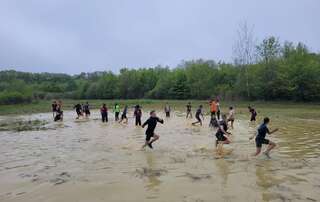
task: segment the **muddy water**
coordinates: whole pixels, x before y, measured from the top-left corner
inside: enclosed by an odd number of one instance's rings
[[[47,130],[27,131],[18,132],[10,131],[0,131],[0,201],[9,202],[23,201],[28,202],[58,201],[63,202],[80,201],[78,202],[114,201],[245,201],[320,201],[320,120],[296,119],[292,117],[274,119],[270,127],[280,127],[280,132],[269,138],[278,143],[278,147],[271,153],[272,159],[268,160],[263,155],[256,158],[250,156],[255,150],[255,142],[247,140],[255,130],[257,124],[249,124],[246,115],[238,116],[233,133],[233,143],[224,148],[225,156],[217,159],[214,149],[214,132],[207,127],[209,119],[207,116],[203,127],[191,126],[192,120],[185,120],[183,112],[177,112],[169,119],[165,119],[165,125],[159,124],[155,132],[161,136],[159,141],[154,144],[154,150],[147,149],[141,152],[140,148],[144,141],[144,129],[134,126],[132,117],[127,126],[113,122],[113,116],[108,124],[101,123],[97,112],[93,112],[93,116],[88,120],[82,120],[74,121],[74,112],[66,112],[64,123],[51,123],[52,114],[39,114],[30,116],[8,117],[1,117],[0,120],[29,119],[38,119],[48,121]]]

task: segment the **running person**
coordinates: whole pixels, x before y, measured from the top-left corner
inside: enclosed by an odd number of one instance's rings
[[[204,114],[203,116],[202,110],[203,106],[201,105],[200,105],[196,112],[195,116],[197,120],[196,122],[192,123],[192,125],[197,125],[195,124],[200,123],[201,127],[202,125],[202,121],[200,117],[201,114],[203,120],[204,118]]]
[[[235,111],[233,107],[231,105],[229,108],[229,113],[228,117],[227,122],[231,122],[231,127],[233,130],[233,126],[235,118]]]
[[[255,123],[256,119],[257,113],[255,109],[253,107],[249,106],[248,107],[249,111],[251,114],[251,116],[250,121],[253,122],[254,121]]]
[[[51,104],[52,108],[53,117],[55,117],[57,109],[57,102],[55,101],[53,101],[52,106]]]
[[[56,111],[54,119],[54,121],[62,121],[63,119],[62,103],[61,101],[60,101],[59,101],[56,107]]]
[[[88,117],[90,116],[90,107],[88,102],[85,102],[87,103],[83,105],[83,110],[87,118]]]
[[[217,97],[215,104],[216,102],[217,119],[220,120],[220,112],[221,114],[220,107],[220,103],[218,98]]]
[[[228,144],[232,141],[229,140],[229,136],[232,134],[227,131],[228,129],[227,122],[227,118],[225,114],[223,114],[222,117],[222,119],[219,124],[219,127],[216,133],[216,145],[218,152],[222,152],[222,148],[223,144]]]
[[[192,114],[191,109],[192,107],[190,102],[186,105],[187,111],[186,118],[188,118],[190,114],[190,119],[191,117],[192,119]]]
[[[77,117],[76,119],[79,119],[80,116],[83,116],[82,111],[82,105],[78,103],[79,104],[77,104],[72,108],[76,109]]]
[[[164,109],[165,113],[167,118],[171,116],[170,115],[171,109],[169,104],[167,103],[169,102],[167,102]]]
[[[154,133],[155,127],[156,129],[157,122],[164,123],[163,119],[158,118],[156,115],[155,111],[154,110],[150,112],[150,116],[148,120],[142,125],[143,129],[147,124],[148,126],[148,127],[145,133],[146,135],[146,139],[145,144],[141,147],[143,148],[147,146],[148,145],[152,150],[153,148],[152,143],[158,140],[160,136]],[[152,141],[151,139],[152,137]]]
[[[138,125],[141,126],[141,121],[142,113],[141,109],[139,105],[136,105],[135,108],[134,112],[135,120],[135,125],[138,126]]]
[[[216,117],[217,108],[217,104],[215,100],[212,99],[209,103],[210,107],[211,118],[210,120],[209,127],[215,127],[215,128],[219,127],[219,125],[218,121]]]
[[[210,106],[211,118],[215,118],[217,110],[217,104],[215,100],[211,100],[209,103]]]
[[[106,107],[106,103],[105,105],[104,103],[100,109],[102,120],[102,122],[108,122],[108,108]]]
[[[119,104],[116,103],[114,107],[114,110],[113,110],[115,114],[115,121],[118,121],[119,120],[120,108]]]
[[[121,122],[125,119],[125,122],[124,123],[127,124],[128,122],[127,113],[128,107],[126,104],[125,106],[122,113],[121,118],[119,122],[119,123],[123,123]]]
[[[275,129],[271,131],[270,132],[267,126],[269,124],[270,120],[268,117],[265,117],[263,122],[259,127],[257,131],[255,140],[256,144],[256,153],[253,155],[255,156],[259,155],[261,151],[262,145],[263,144],[267,144],[268,146],[265,152],[262,152],[269,158],[270,158],[269,154],[270,152],[276,145],[275,143],[265,138],[266,136],[266,134],[272,134],[279,130],[278,129],[278,128]],[[255,136],[255,135],[249,138],[250,140],[254,138]]]

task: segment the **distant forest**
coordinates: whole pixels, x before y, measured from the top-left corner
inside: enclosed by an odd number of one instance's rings
[[[29,73],[10,70],[0,72],[0,104],[6,104],[27,103],[44,99],[136,99],[142,98],[159,99],[206,99],[218,96],[223,99],[234,100],[279,100],[302,101],[320,101],[320,53],[313,53],[302,43],[295,44],[288,42],[280,43],[276,37],[268,37],[252,48],[240,43],[233,63],[216,62],[211,60],[200,60],[185,61],[174,68],[158,66],[149,68],[129,69],[125,68],[121,69],[119,75],[109,71],[102,72],[84,73],[76,75],[45,73]]]

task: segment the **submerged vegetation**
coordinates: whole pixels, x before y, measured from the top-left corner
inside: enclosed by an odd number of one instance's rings
[[[31,120],[25,121],[27,120],[22,120],[6,121],[7,122],[0,121],[0,131],[12,131],[19,132],[23,131],[42,130],[47,130],[48,128],[44,126],[49,123],[48,122],[44,120],[40,120],[36,119],[37,120]]]
[[[227,100],[265,100],[269,101],[280,100],[303,101],[320,101],[320,54],[310,52],[306,46],[300,43],[296,45],[288,42],[282,44],[274,37],[269,37],[256,46],[253,53],[258,57],[252,62],[241,62],[241,57],[233,64],[224,63],[201,59],[183,62],[175,68],[163,67],[159,66],[152,68],[128,69],[121,69],[119,75],[108,71],[104,72],[82,73],[78,75],[43,73],[27,73],[10,70],[0,72],[0,104],[8,104],[29,103],[40,100],[63,99],[140,99],[144,98],[151,99],[206,99],[217,96]]]

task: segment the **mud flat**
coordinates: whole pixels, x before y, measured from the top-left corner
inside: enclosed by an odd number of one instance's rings
[[[7,129],[0,131],[0,202],[32,202],[55,201],[64,202],[77,201],[81,202],[96,201],[183,201],[187,202],[222,201],[320,201],[320,121],[307,118],[299,119],[293,116],[282,118],[287,115],[279,112],[279,116],[275,116],[275,112],[271,115],[272,121],[270,127],[280,127],[280,132],[270,138],[279,144],[271,155],[271,160],[265,159],[262,155],[257,158],[250,157],[256,148],[254,142],[247,139],[255,132],[256,124],[249,124],[245,114],[238,115],[233,132],[233,143],[225,148],[226,155],[222,158],[217,159],[214,150],[214,132],[208,128],[209,117],[206,117],[204,127],[191,126],[192,120],[185,120],[183,111],[176,111],[170,119],[165,119],[165,125],[159,124],[156,131],[161,136],[159,142],[154,144],[154,150],[139,150],[144,140],[144,129],[134,126],[134,120],[129,117],[129,125],[123,125],[114,122],[112,116],[109,124],[101,123],[98,111],[93,111],[91,119],[75,120],[73,112],[65,112],[65,121],[58,123],[52,123],[52,113],[35,114],[31,116],[1,116],[0,121],[8,124],[1,126]],[[144,110],[143,121],[147,118],[147,110]],[[16,125],[28,125],[15,130]],[[159,116],[165,117],[161,112]]]

